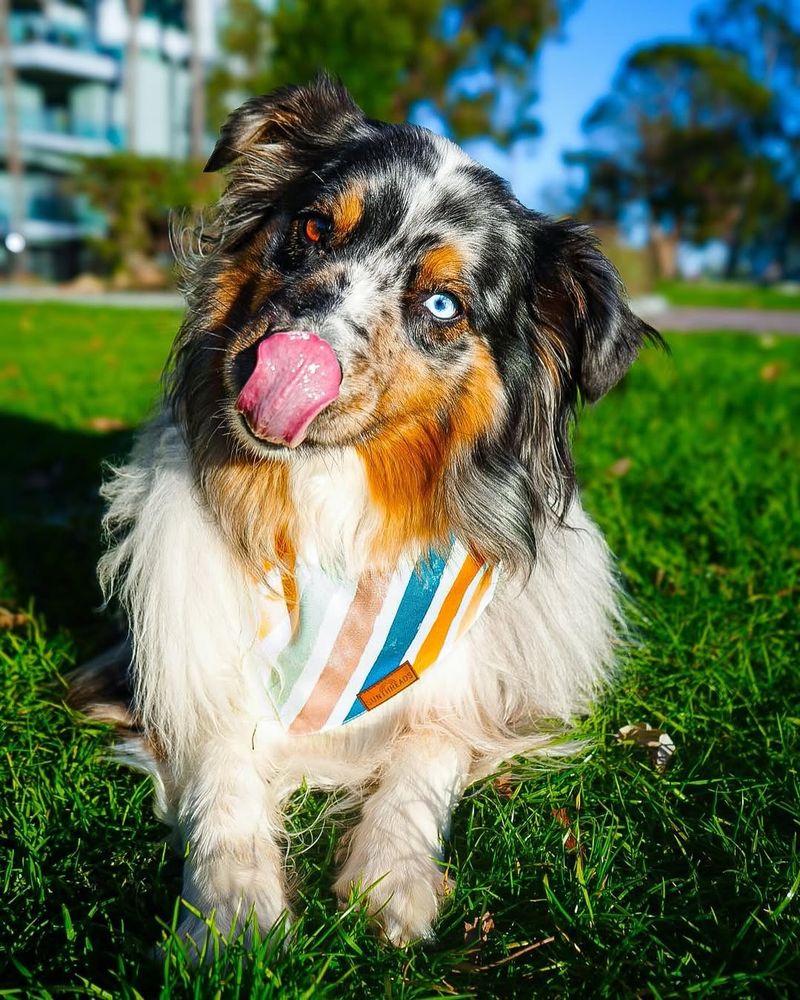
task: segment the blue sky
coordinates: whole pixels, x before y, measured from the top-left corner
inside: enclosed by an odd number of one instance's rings
[[[687,37],[691,32],[693,12],[701,5],[697,0],[583,0],[579,8],[567,21],[562,38],[548,41],[541,52],[540,73],[540,100],[536,110],[544,130],[543,137],[506,157],[482,146],[470,150],[475,156],[510,180],[518,197],[533,208],[553,209],[546,192],[549,187],[563,187],[567,174],[561,158],[563,151],[582,146],[580,121],[596,99],[608,91],[621,58],[633,47],[650,40],[666,37]]]

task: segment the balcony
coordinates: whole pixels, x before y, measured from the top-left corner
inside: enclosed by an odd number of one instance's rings
[[[79,26],[65,26],[54,23],[39,14],[23,13],[13,13],[8,21],[12,47],[12,59],[18,74],[35,79],[66,77],[72,79],[111,83],[119,79],[120,65],[116,59],[100,51],[92,35],[87,28]]]
[[[38,152],[78,156],[89,156],[106,155],[123,146],[123,136],[120,129],[98,121],[75,119],[64,109],[20,109],[18,113],[18,127],[22,149],[27,158],[32,153]],[[5,123],[3,111],[0,108],[0,150],[5,148]]]

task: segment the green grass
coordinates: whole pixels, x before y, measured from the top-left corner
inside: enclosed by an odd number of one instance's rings
[[[657,292],[663,295],[674,306],[738,308],[791,310],[800,309],[800,292],[795,284],[794,290],[789,286],[762,286],[750,283],[711,281],[690,281],[676,280],[659,282]]]
[[[47,996],[361,998],[793,996],[800,977],[798,952],[800,695],[796,612],[800,571],[798,526],[800,341],[730,336],[670,336],[673,359],[649,351],[620,388],[583,418],[576,444],[586,504],[609,537],[633,603],[637,635],[618,683],[581,729],[592,749],[567,766],[500,787],[488,781],[459,806],[449,849],[457,884],[433,945],[397,952],[381,948],[356,912],[337,913],[328,889],[333,862],[333,832],[316,821],[323,801],[316,796],[295,803],[290,821],[305,849],[294,856],[302,887],[296,940],[285,953],[265,942],[250,956],[235,944],[217,961],[192,972],[168,933],[180,887],[180,867],[151,816],[148,783],[108,761],[106,731],[78,723],[63,706],[60,675],[107,640],[111,626],[92,610],[98,600],[91,569],[97,553],[99,460],[127,448],[129,433],[92,429],[134,423],[147,412],[177,315],[7,304],[0,308],[0,417],[4,449],[0,506],[0,603],[32,609],[32,624],[0,635],[3,749],[0,759],[3,905],[0,995]],[[678,746],[673,766],[660,776],[643,750],[619,745],[613,737],[620,726],[644,720],[665,728]],[[495,923],[482,947],[464,940],[464,923],[489,911]],[[165,937],[166,958],[155,957],[153,944]]]

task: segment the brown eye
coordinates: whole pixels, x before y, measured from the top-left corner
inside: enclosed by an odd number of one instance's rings
[[[309,242],[318,243],[331,231],[332,227],[330,220],[319,214],[313,214],[306,217],[303,223],[303,232],[305,237]]]

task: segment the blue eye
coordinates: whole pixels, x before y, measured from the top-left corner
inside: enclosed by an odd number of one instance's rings
[[[460,307],[458,301],[452,296],[446,293],[439,292],[432,295],[424,301],[423,305],[431,314],[435,318],[439,320],[448,320],[452,319],[458,315],[460,311]]]

